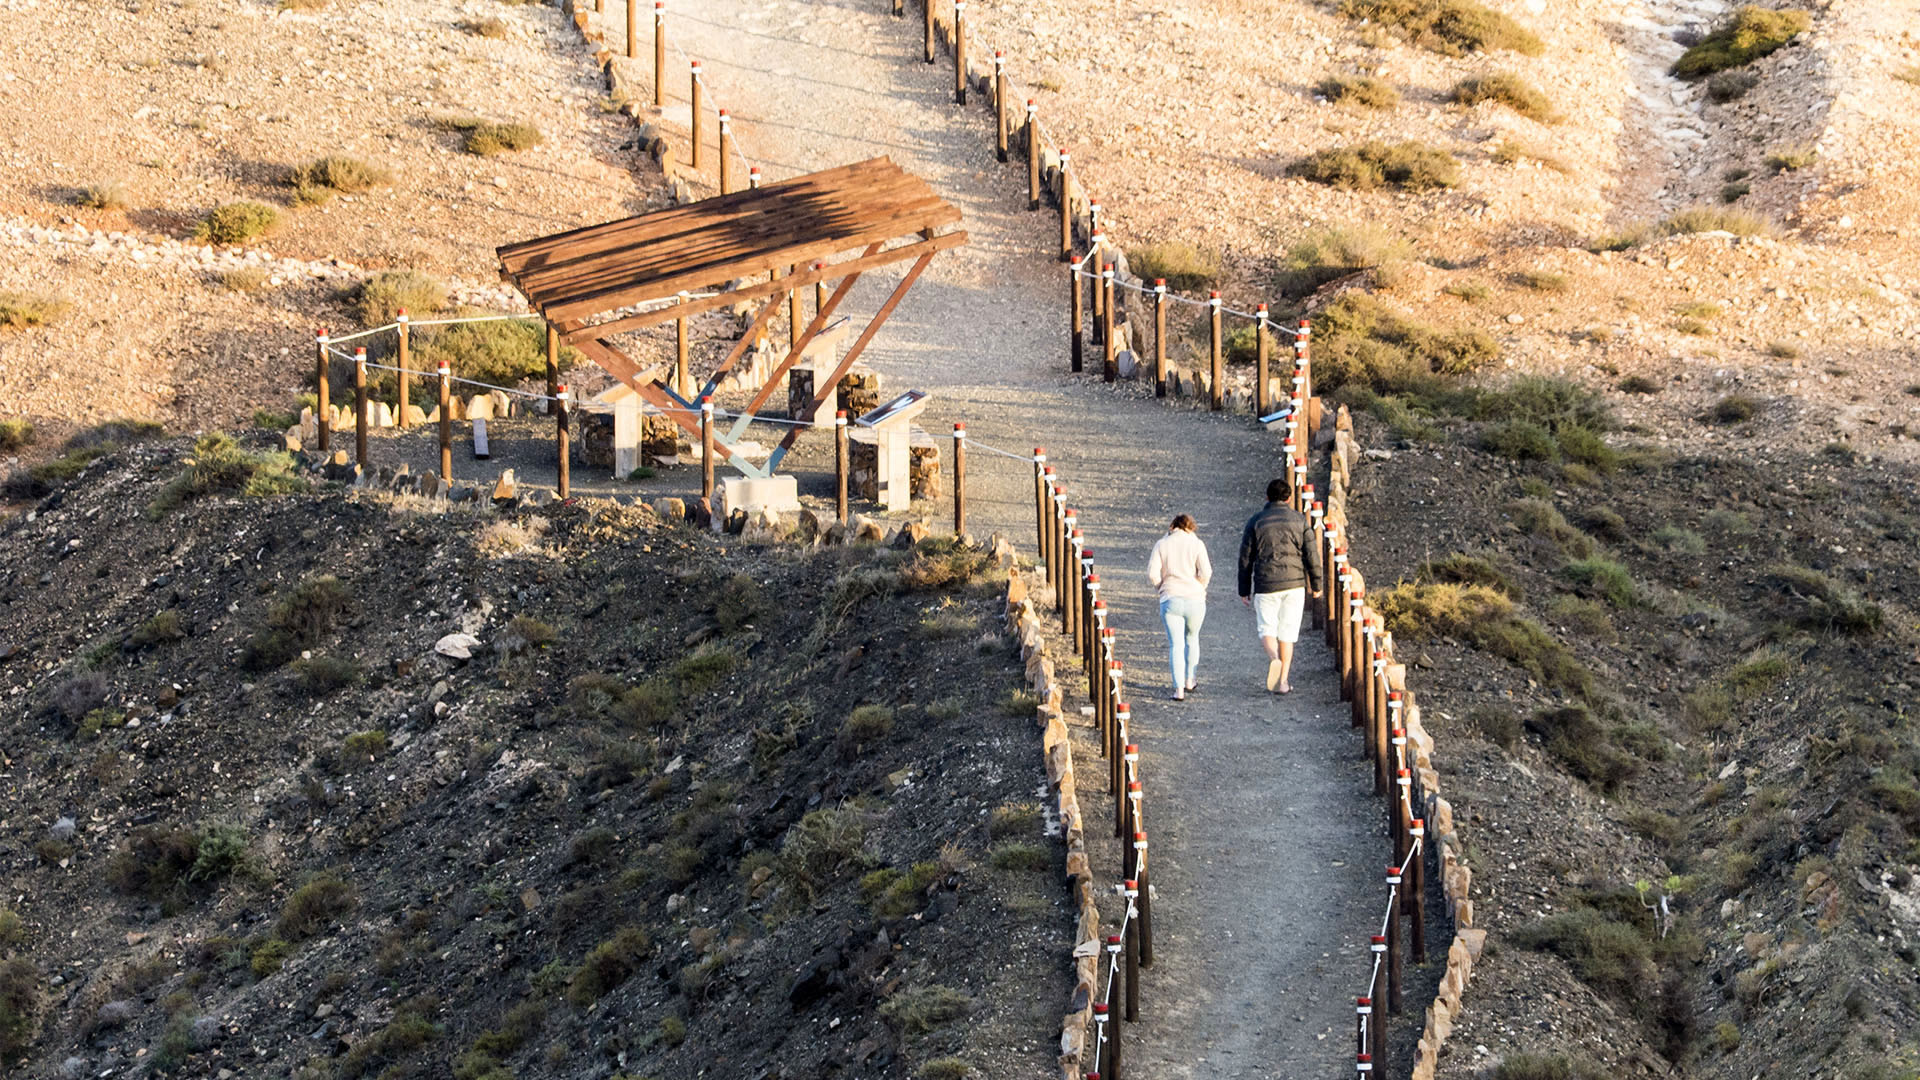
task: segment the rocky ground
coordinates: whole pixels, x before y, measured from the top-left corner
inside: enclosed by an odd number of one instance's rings
[[[1005,576],[984,556],[935,543],[923,557],[886,548],[756,549],[663,523],[645,508],[592,501],[542,509],[466,509],[335,489],[257,499],[210,494],[164,514],[148,507],[182,465],[182,445],[163,441],[117,452],[7,526],[0,592],[0,659],[10,691],[0,709],[6,811],[0,813],[0,1048],[21,1075],[354,1076],[883,1076],[953,1057],[989,1076],[1041,1074],[1070,984],[1058,841],[1038,797],[1045,778],[1013,647],[999,630]]]

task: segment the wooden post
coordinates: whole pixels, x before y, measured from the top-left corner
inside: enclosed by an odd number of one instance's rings
[[[1105,339],[1104,304],[1106,293],[1102,271],[1104,259],[1104,235],[1096,229],[1090,230],[1089,251],[1084,257],[1084,264],[1091,282],[1090,306],[1092,319],[1090,327],[1093,344],[1104,347]]]
[[[625,54],[628,59],[637,59],[637,18],[638,0],[626,0],[625,15],[625,21],[626,41]]]
[[[732,179],[731,155],[733,149],[728,110],[719,109],[718,117],[719,161],[718,165],[720,193],[724,195],[732,193]]]
[[[658,109],[665,106],[665,98],[666,35],[664,23],[664,0],[655,0],[653,7],[654,20],[654,104]],[[628,13],[630,27],[634,19],[634,0],[629,0]],[[633,55],[631,46],[628,55]]]
[[[1094,1002],[1092,1006],[1095,1031],[1092,1053],[1093,1070],[1088,1074],[1088,1080],[1097,1080],[1112,1076],[1110,1061],[1111,1047],[1117,1039],[1117,1025],[1113,1031],[1109,1031],[1109,1005],[1104,1002]]]
[[[1337,529],[1329,528],[1329,542],[1332,552],[1332,558],[1329,564],[1329,585],[1327,589],[1328,615],[1326,629],[1326,642],[1335,654],[1335,667],[1340,670],[1345,661],[1341,649],[1344,622],[1342,618],[1348,581],[1348,570],[1343,538],[1338,535]]]
[[[1047,522],[1045,480],[1045,451],[1043,447],[1035,447],[1033,452],[1034,472],[1034,486],[1036,521],[1036,551],[1044,565],[1047,558]]]
[[[1124,782],[1125,800],[1116,800],[1116,837],[1126,840],[1140,829],[1139,813],[1142,796],[1142,787],[1138,772],[1139,750],[1137,743],[1131,742],[1131,722],[1130,707],[1123,701],[1118,708],[1118,726],[1121,745],[1121,777]],[[1123,873],[1130,878],[1135,871],[1135,855],[1130,846],[1123,843]]]
[[[1256,305],[1256,380],[1255,393],[1257,417],[1266,417],[1270,412],[1269,389],[1270,342],[1268,305],[1263,302]]]
[[[1110,383],[1116,382],[1118,377],[1117,356],[1117,341],[1114,322],[1115,294],[1115,269],[1112,263],[1106,263],[1102,270],[1100,286],[1103,296],[1101,319],[1103,344],[1103,381]]]
[[[1140,963],[1142,967],[1152,967],[1153,961],[1151,904],[1152,891],[1150,886],[1147,833],[1139,828],[1136,821],[1136,831],[1132,838],[1134,853],[1134,871],[1139,889]]]
[[[801,289],[795,288],[788,291],[787,296],[789,323],[789,352],[799,349],[806,322],[804,316],[804,294]],[[797,264],[788,267],[787,273],[789,277],[796,275],[799,268]]]
[[[546,323],[546,371],[547,393],[550,398],[557,395],[559,386],[558,381],[559,372],[558,355],[559,345],[557,328],[550,323]]]
[[[1100,1073],[1104,1080],[1119,1080],[1122,1074],[1121,1063],[1122,1052],[1121,1041],[1121,1028],[1118,1018],[1114,1017],[1110,1026],[1110,1040],[1107,1047],[1106,1064]]]
[[[368,408],[366,380],[366,348],[358,347],[355,352],[355,376],[356,464],[364,469],[367,465],[367,442]]]
[[[935,51],[935,29],[934,0],[923,0],[924,12],[924,61],[929,64],[933,64],[936,58]]]
[[[1167,287],[1164,278],[1155,278],[1154,283],[1154,374],[1155,396],[1160,399],[1167,397],[1166,312]]]
[[[1082,544],[1077,522],[1077,510],[1070,507],[1065,509],[1063,527],[1068,545],[1063,550],[1063,591],[1065,600],[1063,610],[1063,635],[1069,637],[1078,648],[1081,638],[1079,627],[1079,600],[1081,589],[1080,551]]]
[[[1210,410],[1220,411],[1224,408],[1223,367],[1222,303],[1219,291],[1212,291],[1209,298],[1210,338]]]
[[[904,0],[892,0],[892,14],[897,18],[904,17]]]
[[[1392,744],[1392,733],[1388,718],[1386,676],[1387,661],[1384,649],[1378,646],[1384,645],[1383,634],[1375,634],[1376,647],[1372,654],[1372,673],[1369,682],[1369,718],[1374,728],[1375,738],[1381,749],[1381,773],[1389,775],[1394,768],[1394,748]]]
[[[397,327],[396,366],[400,369],[397,375],[397,403],[398,415],[395,422],[404,430],[410,426],[408,418],[411,375],[409,359],[410,355],[409,329],[410,325],[408,314],[404,308],[399,310],[396,317]]]
[[[842,524],[848,522],[848,494],[849,460],[848,419],[846,410],[835,410],[836,493],[835,498],[836,520]]]
[[[1070,169],[1070,154],[1063,150],[1060,154],[1060,234],[1060,261],[1067,261],[1071,258],[1073,245],[1072,216],[1071,208],[1072,200],[1072,175]]]
[[[1140,1009],[1140,947],[1139,930],[1136,905],[1139,893],[1138,882],[1132,878],[1123,882],[1124,892],[1129,908],[1129,917],[1125,920],[1124,945],[1124,965],[1126,976],[1125,1019],[1129,1022],[1138,1022]]]
[[[1300,318],[1295,342],[1296,370],[1303,378],[1300,390],[1303,402],[1310,407],[1313,396],[1310,355],[1311,324],[1307,318]]]
[[[452,434],[450,372],[447,360],[441,359],[438,364],[438,416],[441,482],[443,486],[451,482]]]
[[[955,0],[954,11],[955,84],[955,103],[963,106],[967,104],[967,75],[965,21],[964,17],[965,5],[964,0]]]
[[[1309,501],[1310,538],[1321,558],[1323,573],[1331,566],[1325,548],[1324,521],[1324,506],[1318,501],[1312,500],[1313,493],[1310,487],[1306,495]],[[1319,599],[1309,597],[1310,613],[1310,629],[1324,629],[1326,607],[1324,599],[1325,592],[1331,592],[1330,584],[1323,584],[1323,597]]]
[[[1029,211],[1037,211],[1041,208],[1040,188],[1041,164],[1041,152],[1037,119],[1037,106],[1033,98],[1026,101],[1026,141],[1028,156]]]
[[[570,497],[570,473],[568,393],[566,385],[559,385],[556,391],[554,404],[556,409],[556,436],[558,460],[558,474],[557,490],[559,499],[564,500]]]
[[[1070,259],[1070,372],[1077,373],[1083,370],[1083,332],[1084,308],[1081,270],[1082,258],[1076,255]]]
[[[701,60],[690,60],[691,135],[690,168],[696,172],[702,168],[703,156],[702,118],[703,110],[703,88],[701,74]]]
[[[317,360],[316,381],[317,393],[316,414],[319,449],[323,452],[330,450],[331,422],[331,411],[329,401],[329,336],[325,330],[316,330],[316,348]]]
[[[710,397],[702,396],[700,400],[702,452],[702,496],[712,517],[717,532],[721,523],[717,510],[713,504],[715,481],[714,420],[714,407]]]
[[[1424,964],[1426,960],[1425,928],[1426,914],[1425,864],[1427,856],[1425,838],[1425,819],[1416,817],[1411,822],[1411,833],[1413,841],[1418,847],[1410,861],[1410,893],[1413,904],[1411,947],[1413,958],[1416,964]]]
[[[966,534],[966,433],[964,422],[955,422],[953,434],[953,484],[954,530],[956,537]]]
[[[1388,1012],[1397,1014],[1402,1008],[1402,992],[1403,970],[1401,953],[1399,948],[1400,922],[1397,909],[1400,885],[1402,878],[1401,869],[1397,864],[1387,868],[1386,882],[1392,893],[1388,907],[1389,915],[1386,921],[1388,989]]]
[[[605,0],[594,0],[595,5],[594,9],[596,14],[603,14],[605,9]]]
[[[1004,56],[1002,50],[995,50],[993,60],[993,98],[996,115],[996,159],[1004,164],[1010,157],[1007,105],[1007,85],[1004,72]]]
[[[676,393],[684,399],[692,395],[689,366],[688,317],[682,313],[676,319],[676,336],[675,385]],[[677,304],[684,305],[688,302],[688,294],[683,291],[678,296]]]

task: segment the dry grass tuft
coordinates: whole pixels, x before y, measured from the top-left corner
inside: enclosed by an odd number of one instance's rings
[[[250,201],[241,201],[217,207],[195,226],[191,233],[194,239],[214,244],[242,244],[267,235],[277,227],[281,218],[280,212],[270,206]]]
[[[1505,49],[1536,56],[1545,50],[1542,41],[1514,19],[1472,0],[1340,0],[1339,10],[1342,15],[1396,28],[1413,44],[1451,57]]]
[[[1471,77],[1456,83],[1449,95],[1450,101],[1469,107],[1488,101],[1504,105],[1523,116],[1541,123],[1558,123],[1562,118],[1544,93],[1512,73],[1501,72],[1490,75]]]
[[[456,25],[458,29],[470,35],[494,39],[505,39],[508,35],[508,26],[505,21],[496,17],[462,19]]]
[[[1222,268],[1219,251],[1208,251],[1182,241],[1169,241],[1144,244],[1127,250],[1127,263],[1132,272],[1150,283],[1162,278],[1172,291],[1181,292],[1209,287],[1219,276]]]
[[[1401,103],[1401,95],[1393,86],[1378,79],[1362,76],[1332,76],[1321,81],[1315,89],[1330,102],[1378,110],[1391,110]]]
[[[1771,10],[1749,5],[1741,8],[1711,33],[1686,51],[1673,66],[1671,73],[1679,78],[1700,79],[1731,68],[1739,67],[1768,55],[1787,44],[1793,37],[1808,30],[1811,24],[1810,12],[1802,9]]]
[[[82,187],[75,192],[72,200],[74,205],[86,208],[104,210],[125,209],[129,204],[129,197],[124,185],[118,181],[109,181]]]
[[[1372,191],[1384,186],[1393,186],[1409,191],[1424,191],[1456,187],[1460,180],[1459,162],[1451,153],[1425,143],[1410,141],[1391,143],[1370,141],[1348,146],[1321,150],[1289,166],[1288,173],[1311,181],[1349,190]]]
[[[0,330],[19,330],[48,324],[62,317],[72,306],[67,302],[47,297],[0,291]]]

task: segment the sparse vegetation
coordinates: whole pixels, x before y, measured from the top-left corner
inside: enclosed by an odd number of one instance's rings
[[[1808,30],[1811,24],[1810,12],[1800,9],[1772,10],[1750,5],[1741,8],[1712,32],[1688,49],[1674,64],[1671,74],[1685,79],[1698,79],[1745,65],[1770,54],[1785,45],[1795,36]]]
[[[319,655],[295,659],[288,667],[301,691],[310,697],[317,698],[328,696],[361,682],[363,677],[359,666],[351,660],[331,655]]]
[[[181,473],[160,490],[148,507],[149,516],[162,517],[194,499],[213,494],[235,494],[247,497],[263,497],[306,491],[307,481],[296,473],[292,456],[282,452],[258,453],[244,450],[230,435],[215,432],[198,440]]]
[[[344,155],[331,155],[291,168],[284,181],[293,191],[296,205],[323,202],[334,193],[360,193],[391,182],[391,173],[386,168]]]
[[[1767,570],[1767,577],[1786,595],[1794,598],[1800,606],[1796,621],[1807,628],[1822,631],[1836,631],[1856,635],[1872,635],[1882,628],[1884,616],[1879,605],[1866,601],[1854,591],[1816,570],[1788,564],[1777,564]]]
[[[714,610],[714,617],[721,630],[728,633],[738,632],[772,615],[774,607],[757,581],[748,573],[735,573],[718,589]]]
[[[639,927],[627,926],[621,928],[613,937],[599,944],[587,954],[569,982],[567,993],[568,1000],[579,1008],[588,1006],[622,983],[638,970],[650,947],[648,936]]]
[[[0,292],[0,330],[20,330],[49,324],[64,316],[71,307],[67,302],[49,297],[30,295],[12,292]]]
[[[1715,103],[1724,104],[1740,99],[1758,85],[1759,79],[1757,75],[1749,71],[1741,70],[1728,70],[1714,75],[1706,82],[1706,93],[1709,99]]]
[[[1783,148],[1766,156],[1764,164],[1776,174],[1804,169],[1815,163],[1818,157],[1817,151],[1811,145],[1801,145]]]
[[[1625,378],[1619,383],[1618,388],[1622,393],[1637,394],[1652,394],[1659,393],[1662,388],[1660,383],[1645,375],[1633,375]]]
[[[215,208],[192,229],[193,239],[220,245],[239,245],[266,236],[278,227],[281,217],[280,212],[270,206],[252,201],[240,201]]]
[[[1725,232],[1740,236],[1772,236],[1778,233],[1778,227],[1769,219],[1757,213],[1733,207],[1694,207],[1674,214],[1661,223],[1656,232],[1663,236],[1709,232]]]
[[[1433,583],[1398,585],[1383,594],[1377,607],[1391,632],[1412,642],[1450,636],[1509,660],[1548,685],[1583,695],[1591,692],[1592,676],[1565,647],[1538,624],[1515,614],[1511,599],[1485,586]]]
[[[1288,297],[1306,296],[1330,281],[1401,260],[1413,258],[1413,246],[1402,237],[1388,229],[1370,224],[1332,226],[1308,233],[1289,247],[1275,279],[1276,286]]]
[[[939,984],[930,984],[902,990],[882,1003],[879,1010],[882,1016],[909,1035],[924,1034],[946,1024],[964,1017],[970,1013],[974,1004],[973,999],[961,991]]]
[[[1584,1058],[1570,1058],[1563,1055],[1527,1052],[1508,1055],[1494,1068],[1491,1080],[1609,1080],[1610,1074],[1603,1068]]]
[[[1713,332],[1711,325],[1695,318],[1682,318],[1675,322],[1674,329],[1681,333],[1691,336],[1711,336]]]
[[[0,421],[0,452],[13,452],[23,448],[33,442],[35,432],[34,425],[24,418],[9,418]]]
[[[1797,346],[1789,342],[1779,340],[1768,343],[1766,350],[1769,356],[1779,359],[1792,360],[1801,358],[1802,350]]]
[[[1144,244],[1125,251],[1130,271],[1150,283],[1157,279],[1164,279],[1169,289],[1176,292],[1185,292],[1209,287],[1221,274],[1221,260],[1218,252],[1205,250],[1184,241],[1167,241]]]
[[[486,17],[484,18],[465,18],[456,23],[457,28],[470,35],[494,39],[503,39],[507,37],[509,28],[505,21],[496,17]]]
[[[526,379],[543,378],[546,371],[545,330],[537,320],[513,319],[463,323],[421,329],[413,334],[412,361],[420,371],[433,371],[443,357],[456,376],[509,387]],[[583,362],[583,356],[571,346],[561,346],[559,362],[562,370]],[[451,313],[462,317],[487,313],[468,309],[459,309]]]
[[[916,1080],[969,1080],[977,1074],[972,1065],[963,1059],[956,1057],[942,1057],[925,1061],[915,1073]]]
[[[1751,183],[1743,181],[1724,184],[1720,192],[1720,197],[1723,203],[1731,204],[1751,193]]]
[[[1363,76],[1331,76],[1321,81],[1316,88],[1329,102],[1379,110],[1389,110],[1399,106],[1401,99],[1399,92],[1389,84],[1375,78]]]
[[[1324,309],[1315,324],[1315,368],[1317,385],[1329,393],[1351,383],[1380,394],[1438,391],[1443,377],[1469,374],[1498,357],[1498,346],[1487,332],[1472,328],[1445,329],[1417,322],[1395,311],[1371,295],[1349,291]]]
[[[1529,143],[1511,137],[1500,140],[1490,152],[1491,159],[1498,164],[1512,166],[1524,160],[1530,160],[1562,174],[1571,175],[1574,169],[1566,160]]]
[[[1731,393],[1720,398],[1709,411],[1708,416],[1714,422],[1721,424],[1741,423],[1751,419],[1759,411],[1761,404],[1755,397],[1742,393]]]
[[[1706,547],[1705,540],[1697,533],[1684,527],[1673,525],[1664,525],[1655,530],[1651,537],[1653,544],[1660,549],[1673,554],[1698,555],[1704,553]]]
[[[238,292],[251,292],[266,286],[272,277],[264,267],[253,265],[245,265],[222,271],[218,276],[219,280],[226,288]]]
[[[1455,187],[1460,181],[1459,161],[1447,151],[1414,140],[1391,143],[1369,141],[1342,147],[1320,150],[1287,167],[1289,174],[1334,187],[1360,191],[1373,191],[1385,185],[1416,192]]]
[[[1475,281],[1449,283],[1440,290],[1444,293],[1466,301],[1470,303],[1478,303],[1491,296],[1491,290],[1483,283]]]
[[[1565,576],[1577,585],[1591,590],[1616,608],[1628,608],[1640,606],[1644,603],[1641,589],[1623,564],[1603,556],[1595,556],[1571,561],[1562,569]]]
[[[351,884],[332,872],[324,872],[315,875],[293,892],[283,904],[275,932],[280,939],[296,942],[315,935],[359,904],[358,892]]]
[[[1501,104],[1530,119],[1547,124],[1559,123],[1561,117],[1545,94],[1515,74],[1502,72],[1484,76],[1469,77],[1458,82],[1449,93],[1448,100],[1469,107],[1485,102]]]
[[[358,318],[368,327],[392,323],[402,310],[414,314],[437,312],[446,306],[447,296],[444,285],[432,277],[410,269],[379,272],[359,285],[354,291],[351,306]]]
[[[1538,56],[1545,48],[1539,38],[1513,19],[1474,0],[1340,0],[1339,10],[1342,15],[1395,28],[1413,44],[1451,57],[1503,49]]]
[[[462,148],[465,152],[478,156],[492,156],[529,149],[544,142],[544,136],[535,125],[524,123],[498,123],[475,119],[460,119],[443,122],[442,126],[465,132]]]
[[[995,868],[1003,870],[1038,873],[1048,871],[1051,862],[1047,849],[1037,844],[1020,841],[1009,841],[993,845],[988,854],[988,863]]]
[[[1567,274],[1557,272],[1540,270],[1520,271],[1514,275],[1515,283],[1533,291],[1560,293],[1567,291],[1571,280]]]
[[[29,1045],[36,1030],[40,1001],[41,976],[37,968],[25,958],[12,958],[0,962],[0,1061],[10,1060]]]
[[[892,733],[895,719],[894,710],[886,705],[870,704],[855,708],[844,721],[838,736],[838,747],[843,756],[851,758],[858,755],[868,748],[886,738]]]
[[[129,204],[129,197],[124,185],[118,181],[108,181],[81,187],[73,195],[73,205],[89,209],[108,210],[125,209]]]
[[[265,670],[283,665],[331,631],[345,613],[350,602],[350,592],[338,578],[325,575],[306,578],[269,609],[266,627],[250,636],[243,649],[242,664],[252,670]]]

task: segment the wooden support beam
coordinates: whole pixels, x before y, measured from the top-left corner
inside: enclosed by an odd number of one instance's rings
[[[918,258],[843,357],[827,381],[816,385],[815,394],[804,416],[793,418],[797,420],[811,420],[821,404],[833,393],[839,382],[927,267],[936,251],[928,251]],[[780,444],[781,452],[789,449],[803,429],[798,426],[791,428]]]

